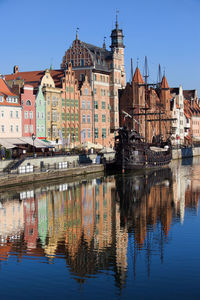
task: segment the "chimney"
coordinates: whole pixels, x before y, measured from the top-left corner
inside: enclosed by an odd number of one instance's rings
[[[13,74],[15,74],[19,72],[19,68],[16,64],[13,69]]]

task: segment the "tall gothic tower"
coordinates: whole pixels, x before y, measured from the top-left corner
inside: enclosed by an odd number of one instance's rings
[[[124,58],[124,50],[125,46],[124,45],[123,38],[124,38],[122,29],[119,29],[119,26],[117,17],[116,15],[116,19],[115,28],[112,30],[111,35],[111,46],[110,46],[112,54],[112,68],[111,89],[111,129],[117,129],[119,126],[119,103],[118,90],[125,87],[126,83],[125,73]]]

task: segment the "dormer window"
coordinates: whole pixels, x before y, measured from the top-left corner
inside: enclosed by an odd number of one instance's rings
[[[8,103],[17,103],[18,102],[18,98],[13,97],[9,96],[8,96],[6,100],[7,100]]]
[[[3,102],[3,98],[4,97],[0,96],[0,102]]]

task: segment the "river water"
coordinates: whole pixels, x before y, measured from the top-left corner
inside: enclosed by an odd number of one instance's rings
[[[200,159],[178,162],[174,162],[170,168],[147,173],[141,172],[136,174],[132,173],[123,175],[93,176],[71,182],[66,180],[38,185],[23,186],[15,189],[1,189],[0,197],[0,299],[125,299],[200,299],[200,217],[198,213],[200,193]]]

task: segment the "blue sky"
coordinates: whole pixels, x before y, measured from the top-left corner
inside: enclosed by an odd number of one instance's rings
[[[0,0],[1,31],[0,54],[0,74],[6,74],[11,73],[14,65],[19,65],[20,71],[38,70],[48,68],[52,62],[54,69],[59,68],[63,56],[75,37],[76,28],[79,27],[79,38],[83,41],[101,46],[105,35],[107,37],[106,42],[108,48],[110,44],[110,34],[115,22],[116,9],[119,9],[119,24],[124,33],[125,53],[125,65],[128,81],[130,78],[130,59],[133,58],[134,67],[135,69],[138,57],[141,73],[144,67],[144,58],[147,54],[149,64],[150,80],[156,82],[159,62],[166,75],[170,87],[182,85],[184,89],[191,89],[196,88],[200,91],[200,19],[200,0],[159,0],[128,0],[120,1],[116,0],[98,1],[87,0],[83,1],[55,0]]]

